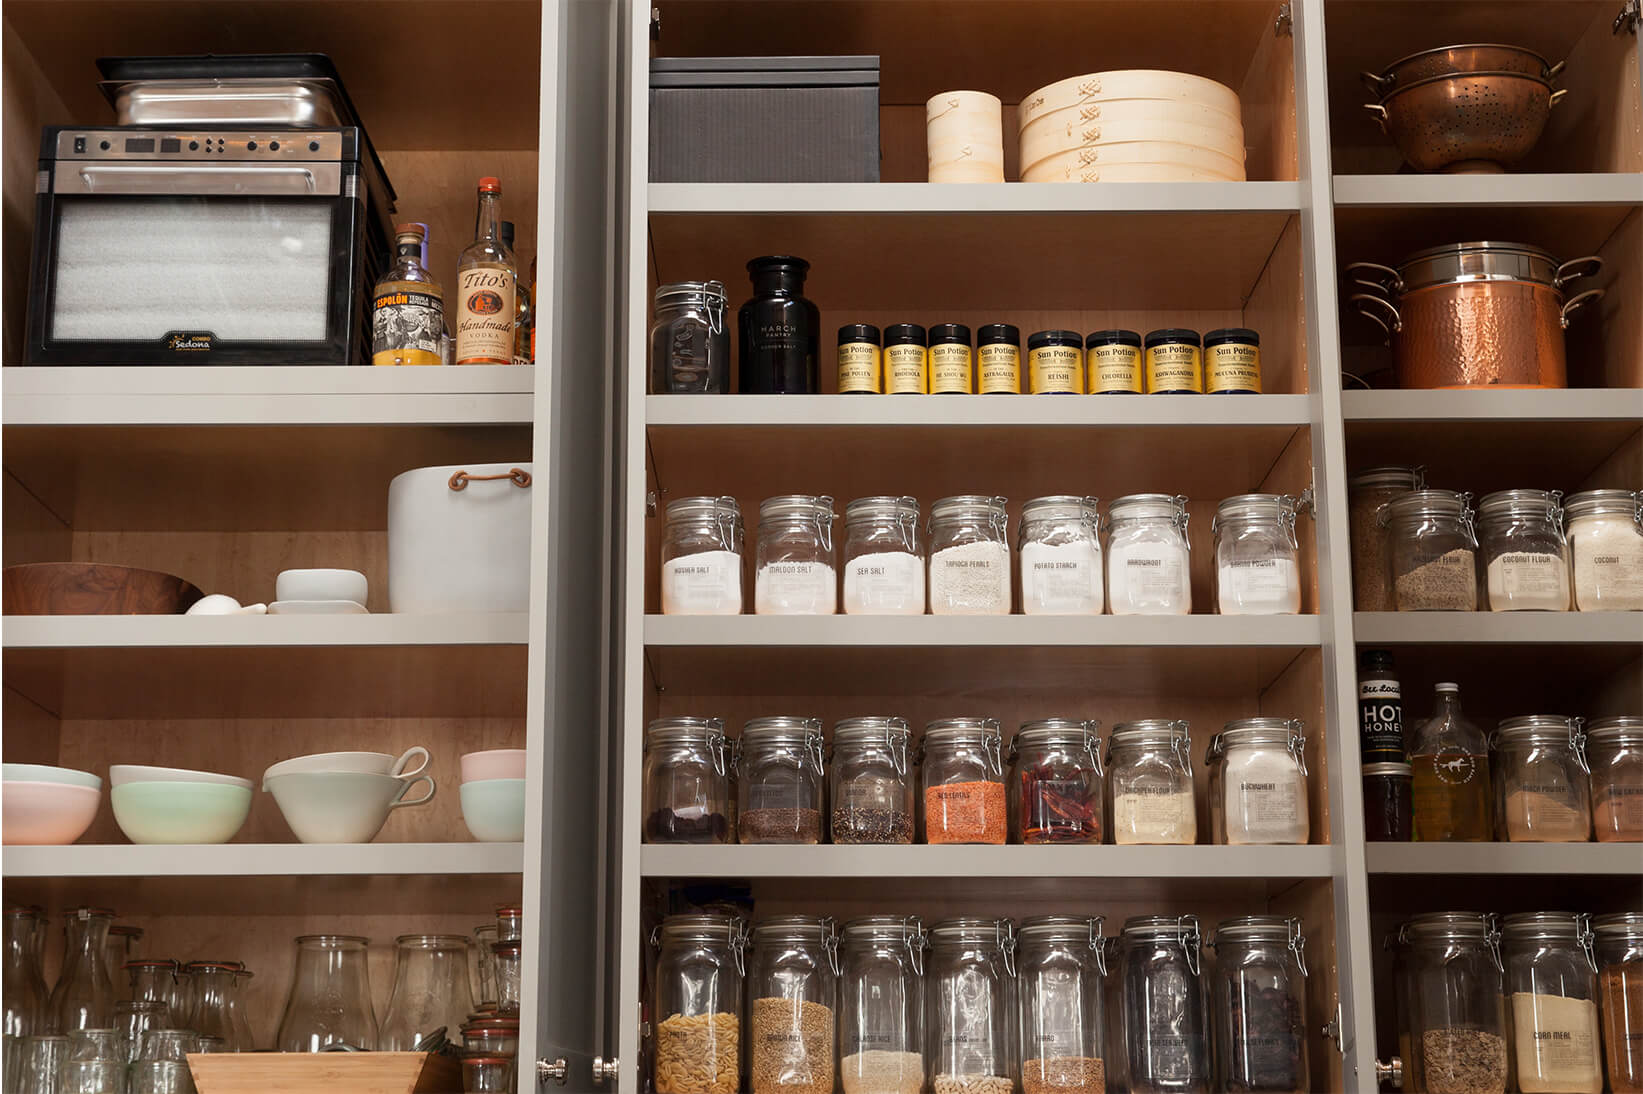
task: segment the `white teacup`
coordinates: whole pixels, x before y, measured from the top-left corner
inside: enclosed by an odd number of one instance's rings
[[[263,788],[273,795],[287,822],[302,843],[366,843],[375,838],[393,809],[424,804],[433,798],[437,789],[432,775],[424,774],[408,779],[378,773],[326,771],[302,771],[264,777]],[[406,799],[413,785],[426,781],[428,791],[420,798]]]
[[[402,779],[413,779],[424,771],[428,765],[430,753],[423,746],[414,746],[397,757],[385,753],[367,752],[333,752],[307,755],[278,762],[265,771],[263,780],[295,773],[360,773],[386,775]]]

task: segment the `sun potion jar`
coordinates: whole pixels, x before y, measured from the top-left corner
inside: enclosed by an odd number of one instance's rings
[[[1298,614],[1301,606],[1298,545],[1296,533],[1297,499],[1288,495],[1246,494],[1222,500],[1212,523],[1214,541],[1217,612],[1227,615]]]
[[[1245,328],[1224,328],[1211,331],[1205,335],[1203,343],[1203,362],[1205,390],[1211,394],[1260,394],[1262,390],[1259,339],[1257,331]]]
[[[925,613],[926,591],[925,562],[919,527],[920,510],[918,501],[911,497],[880,496],[855,499],[845,509],[846,538],[843,555],[843,613],[857,615],[921,615]]]
[[[977,334],[977,369],[980,394],[1018,394],[1020,390],[1020,330],[1011,324],[988,324],[979,328]]]
[[[839,394],[871,393],[882,393],[882,339],[880,329],[870,324],[852,324],[841,327],[838,332],[837,360],[838,364],[837,385]]]
[[[1083,390],[1083,338],[1077,332],[1064,330],[1047,330],[1033,333],[1028,340],[1029,354],[1030,390],[1032,394],[1081,394]]]
[[[1088,393],[1093,394],[1107,394],[1116,393],[1139,394],[1144,391],[1142,352],[1142,339],[1139,333],[1127,330],[1115,329],[1093,332],[1085,341],[1088,378]]]
[[[1106,560],[1109,609],[1113,615],[1185,615],[1191,612],[1190,550],[1187,535],[1187,499],[1181,495],[1139,494],[1118,498],[1109,505]]]
[[[1172,328],[1150,331],[1144,339],[1147,392],[1151,394],[1199,394],[1204,390],[1199,333],[1189,329]]]
[[[742,571],[743,526],[738,504],[734,498],[697,496],[677,499],[667,504],[660,579],[662,614],[733,615],[742,612],[743,594]]]
[[[1005,498],[974,495],[962,495],[941,499],[932,506],[929,525],[929,598],[932,615],[1008,615],[1011,610],[1011,571]]]
[[[930,393],[935,394],[970,394],[974,392],[972,343],[970,328],[960,324],[939,324],[929,329]]]
[[[884,330],[884,365],[885,391],[890,394],[925,394],[929,391],[927,335],[924,327],[914,324],[895,324]]]
[[[1104,606],[1102,556],[1099,530],[1098,501],[1095,497],[1051,496],[1032,500],[1023,505],[1020,536],[1020,559],[1022,606],[1024,614],[1101,614]]]
[[[831,496],[785,495],[767,499],[761,503],[756,556],[755,613],[761,615],[829,615],[837,612],[837,592],[832,527],[835,517]]]
[[[1564,531],[1560,491],[1520,489],[1492,493],[1482,498],[1477,507],[1477,531],[1485,573],[1484,592],[1488,611],[1568,611],[1571,604],[1569,547]]]

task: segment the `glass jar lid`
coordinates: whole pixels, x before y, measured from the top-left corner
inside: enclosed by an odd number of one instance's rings
[[[754,923],[751,932],[751,940],[756,945],[785,942],[795,942],[826,943],[836,936],[835,921],[830,917],[820,917],[801,915],[784,915],[766,918]]]
[[[1022,943],[1032,940],[1078,942],[1086,942],[1093,950],[1104,951],[1104,916],[1041,915],[1024,918],[1015,932]]]
[[[924,744],[957,744],[1002,742],[1000,721],[996,718],[954,717],[935,720],[925,724]]]
[[[1061,718],[1047,718],[1023,722],[1012,740],[1011,747],[1013,752],[1025,747],[1061,745],[1085,749],[1096,755],[1099,768],[1099,740],[1098,731],[1101,723],[1097,720],[1081,720]]]
[[[1204,761],[1211,764],[1221,753],[1262,745],[1281,745],[1294,759],[1302,776],[1308,774],[1305,762],[1305,722],[1300,720],[1271,717],[1253,717],[1227,722],[1222,731],[1213,737]]]
[[[699,743],[711,745],[725,740],[724,721],[715,717],[671,716],[654,719],[647,725],[643,747],[647,750],[654,745],[668,744]]]
[[[64,912],[63,916],[65,920],[100,918],[107,918],[112,919],[117,917],[117,913],[113,909],[88,907],[78,907]]]
[[[1192,972],[1196,975],[1199,971],[1201,932],[1198,918],[1193,913],[1178,916],[1158,915],[1135,916],[1126,920],[1120,934],[1121,942],[1174,942],[1182,947]]]
[[[687,521],[732,519],[739,520],[741,516],[738,503],[733,496],[689,496],[670,501],[666,507],[666,520],[670,523]]]
[[[1155,493],[1144,493],[1119,497],[1109,504],[1108,518],[1111,522],[1136,519],[1162,519],[1171,521],[1184,529],[1189,519],[1186,496]]]
[[[1634,492],[1616,489],[1600,489],[1576,493],[1567,498],[1563,507],[1567,519],[1571,520],[1604,514],[1629,515],[1638,524],[1643,525],[1643,491]]]
[[[911,496],[870,496],[853,500],[845,507],[845,519],[847,526],[882,521],[916,525],[920,515],[919,501]]]
[[[1586,726],[1587,743],[1591,746],[1634,746],[1643,745],[1643,715],[1621,715],[1592,719]]]
[[[1099,524],[1098,498],[1091,496],[1057,495],[1031,499],[1023,505],[1021,516],[1024,535],[1026,524],[1033,521],[1050,520],[1079,521],[1094,528]]]
[[[1006,512],[1007,499],[999,496],[969,495],[956,495],[937,500],[931,507],[930,520],[932,526],[938,523],[962,520],[973,520],[990,523],[1002,528],[1007,519]]]
[[[719,313],[721,317],[728,300],[725,284],[716,280],[700,281],[683,281],[659,285],[655,292],[654,299],[657,309],[698,304],[716,305],[721,309]]]
[[[822,724],[819,719],[790,716],[769,716],[749,720],[744,724],[740,739],[740,750],[737,754],[738,760],[745,754],[755,749],[790,747],[799,749],[812,760],[818,772],[824,768]]]
[[[722,941],[738,947],[746,940],[746,922],[741,917],[717,912],[699,912],[669,915],[652,932],[652,943],[656,944],[659,939],[666,938],[694,941]]]
[[[882,747],[887,750],[898,775],[905,775],[909,769],[908,757],[911,734],[906,719],[896,716],[859,716],[840,720],[834,725],[833,740],[834,755],[842,748]]]
[[[1412,491],[1425,489],[1426,483],[1424,465],[1411,466],[1380,466],[1363,469],[1351,475],[1348,480],[1349,490],[1376,488],[1395,488]]]
[[[1478,518],[1484,522],[1517,518],[1532,517],[1560,523],[1562,515],[1561,501],[1563,492],[1557,490],[1513,489],[1486,494],[1477,505]]]
[[[1585,740],[1582,718],[1558,715],[1527,715],[1501,720],[1491,742],[1496,748],[1525,747],[1547,744],[1559,744],[1574,747]]]
[[[795,494],[775,496],[761,501],[759,508],[759,517],[761,522],[777,518],[804,519],[831,523],[835,518],[832,497],[823,495],[817,496]]]
[[[1244,942],[1267,942],[1284,944],[1294,957],[1303,976],[1308,975],[1304,954],[1305,940],[1301,919],[1294,917],[1263,915],[1252,915],[1223,920],[1217,925],[1214,939],[1207,944],[1218,949],[1224,944]]]
[[[1500,922],[1500,935],[1506,942],[1543,940],[1584,942],[1591,937],[1590,917],[1582,913],[1552,912],[1529,912],[1506,915]]]
[[[960,916],[938,921],[928,932],[932,945],[991,943],[1008,952],[1014,952],[1014,922],[1007,918],[995,918],[972,916]]]
[[[845,922],[840,929],[840,933],[847,941],[854,939],[877,941],[910,941],[917,938],[921,947],[926,934],[919,916],[905,916],[881,914],[854,918]]]
[[[1109,739],[1109,758],[1114,748],[1161,744],[1175,746],[1182,742],[1190,749],[1190,724],[1184,720],[1154,719],[1143,719],[1115,724]]]
[[[1415,916],[1400,927],[1400,938],[1405,941],[1471,940],[1491,942],[1499,937],[1492,915],[1469,912],[1442,912]]]
[[[1409,492],[1392,499],[1380,508],[1380,522],[1384,525],[1397,521],[1418,521],[1433,517],[1451,518],[1469,527],[1473,511],[1470,505],[1471,497],[1470,493],[1427,489]]]
[[[1619,940],[1630,942],[1643,942],[1643,912],[1621,912],[1592,917],[1591,928],[1596,939],[1605,942]]]
[[[1229,497],[1220,502],[1211,525],[1212,532],[1227,524],[1238,523],[1276,523],[1291,529],[1295,524],[1299,503],[1296,497],[1285,494],[1269,494],[1253,493]]]

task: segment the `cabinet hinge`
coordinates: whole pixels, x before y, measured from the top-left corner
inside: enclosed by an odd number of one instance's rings
[[[647,517],[653,517],[657,515],[658,511],[659,498],[656,491],[647,491],[645,499],[645,512]]]
[[[1639,32],[1640,24],[1643,24],[1643,0],[1625,0],[1619,13],[1614,20],[1612,27],[1613,33],[1617,35],[1623,32],[1628,32],[1636,36]]]
[[[661,32],[661,13],[659,7],[653,6],[650,10],[649,35],[652,41],[659,41]]]
[[[1344,1011],[1342,1005],[1338,1003],[1332,1020],[1323,1028],[1322,1033],[1333,1045],[1338,1054],[1344,1054],[1343,1038],[1344,1028]]]
[[[1293,37],[1293,17],[1291,5],[1288,1],[1280,6],[1275,20],[1274,29],[1275,37]]]

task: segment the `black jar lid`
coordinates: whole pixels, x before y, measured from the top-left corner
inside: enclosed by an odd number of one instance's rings
[[[811,268],[809,262],[803,258],[787,255],[771,255],[751,259],[746,264],[746,269],[751,273],[790,271],[803,275]]]
[[[1063,330],[1046,330],[1033,333],[1028,341],[1029,351],[1047,346],[1070,346],[1083,349],[1083,337],[1075,331]]]
[[[1086,348],[1092,348],[1098,345],[1127,345],[1138,347],[1142,346],[1142,339],[1140,334],[1134,331],[1121,329],[1111,329],[1093,332],[1088,336],[1085,343]]]
[[[912,345],[927,346],[927,340],[925,328],[916,324],[895,324],[884,329],[884,340],[887,345]]]
[[[970,328],[965,325],[947,323],[933,326],[929,329],[929,340],[931,345],[940,344],[962,344],[967,346],[971,345],[971,335]]]
[[[839,328],[838,337],[838,344],[842,345],[865,342],[878,346],[881,341],[881,333],[878,327],[868,324],[849,324]]]
[[[977,345],[994,344],[1008,344],[1020,347],[1020,329],[1012,324],[985,324],[977,330]]]
[[[1246,328],[1223,328],[1210,331],[1204,336],[1203,344],[1206,349],[1214,345],[1234,343],[1259,346],[1259,335],[1255,330]]]
[[[1166,328],[1149,332],[1145,337],[1144,344],[1149,348],[1163,344],[1172,344],[1187,343],[1196,347],[1200,345],[1200,337],[1197,331],[1184,328]]]

